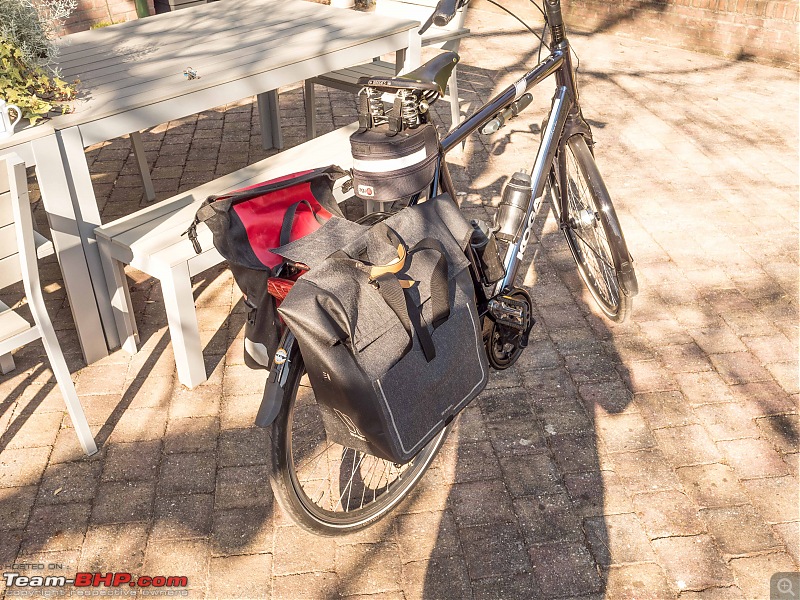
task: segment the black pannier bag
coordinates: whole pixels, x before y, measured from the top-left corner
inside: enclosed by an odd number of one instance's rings
[[[394,201],[424,191],[433,181],[438,153],[438,138],[434,124],[428,123],[413,129],[405,129],[398,133],[392,134],[387,123],[367,129],[360,129],[351,135],[350,140],[353,159],[353,183],[356,196],[361,199],[382,202]]]
[[[198,210],[194,221],[187,232],[199,254],[202,250],[197,239],[196,228],[199,223],[206,223],[213,235],[214,246],[228,262],[235,280],[242,292],[248,311],[245,326],[244,354],[245,362],[251,368],[268,369],[279,342],[282,327],[276,312],[275,299],[269,292],[269,281],[283,262],[283,257],[273,253],[273,249],[311,233],[333,216],[343,217],[333,193],[334,182],[349,175],[335,165],[314,170],[291,174],[246,188],[207,198]],[[297,277],[295,272],[281,274],[290,278]]]
[[[323,419],[329,440],[400,464],[408,461],[439,432],[486,386],[488,371],[480,324],[474,302],[474,290],[464,250],[473,230],[449,196],[441,196],[396,213],[314,267],[294,284],[278,311],[296,337]]]

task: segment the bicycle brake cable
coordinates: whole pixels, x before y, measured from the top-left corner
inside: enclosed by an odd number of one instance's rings
[[[549,46],[547,46],[541,36],[519,17],[511,11],[493,0],[485,0],[495,6],[499,8],[510,15],[514,18],[520,23],[532,34],[540,41],[542,45],[543,45],[549,49]]]
[[[532,5],[540,12],[545,19],[546,22],[546,15],[543,9],[533,0],[529,0]]]
[[[548,23],[545,15],[542,31],[541,38],[543,40],[546,34]],[[544,43],[540,44],[537,56],[537,63],[541,63],[541,58],[542,48],[544,47]],[[533,0],[530,1],[533,3]],[[537,6],[538,9],[538,5]]]

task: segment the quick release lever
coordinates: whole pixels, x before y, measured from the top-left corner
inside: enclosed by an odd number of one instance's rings
[[[515,117],[531,104],[532,100],[532,93],[526,93],[518,100],[511,103],[506,109],[499,113],[491,120],[486,123],[479,131],[482,135],[489,135],[494,133],[502,127],[507,119]]]

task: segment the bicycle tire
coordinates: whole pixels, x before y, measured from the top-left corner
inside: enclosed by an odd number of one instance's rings
[[[290,367],[281,410],[271,428],[271,465],[270,482],[275,497],[281,507],[295,523],[305,530],[321,536],[338,536],[357,531],[373,524],[384,517],[412,491],[438,453],[449,431],[449,426],[426,445],[411,462],[399,467],[385,460],[363,454],[356,463],[358,453],[354,450],[327,442],[323,425],[318,411],[311,387],[307,383],[301,385],[305,372],[302,356],[298,352]],[[353,489],[348,492],[347,505],[343,502],[344,491],[340,492],[337,504],[330,505],[335,496],[333,490],[341,490],[341,482],[334,488],[335,468],[337,448],[341,449],[338,472],[341,479],[350,474],[348,484],[353,485],[356,472],[360,482],[364,484],[361,498],[362,505],[352,510],[351,501]],[[297,449],[298,444],[311,445],[315,453],[312,464],[324,456],[328,463],[321,471],[316,464],[299,465],[302,455]],[[319,476],[320,472],[326,472],[331,481],[310,478],[307,483],[322,495],[317,502],[312,498],[313,490],[304,488],[301,478]],[[296,426],[304,418],[307,422],[303,440],[298,438]],[[386,486],[374,485],[374,473],[379,465],[382,470],[376,484],[381,484],[386,474]],[[324,440],[328,445],[319,453],[313,440]],[[373,494],[373,499],[365,505],[364,500],[368,491]],[[373,474],[367,482],[364,477],[364,472]],[[331,508],[325,508],[318,503],[328,503]],[[397,472],[391,482],[392,468]],[[385,491],[375,495],[383,487]],[[342,510],[336,510],[341,505]]]
[[[632,309],[632,301],[638,290],[632,263],[619,222],[608,192],[589,148],[583,135],[578,134],[570,137],[563,146],[556,160],[557,169],[550,175],[550,188],[553,193],[552,205],[578,269],[579,274],[603,314],[613,321],[622,322],[628,317]],[[566,202],[567,214],[562,219],[561,210],[562,204],[561,187],[567,187],[568,198]]]

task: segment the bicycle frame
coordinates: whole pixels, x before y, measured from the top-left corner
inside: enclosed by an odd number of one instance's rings
[[[547,178],[550,174],[560,144],[576,132],[585,135],[591,148],[591,130],[581,115],[578,103],[578,91],[571,58],[569,42],[566,38],[560,11],[560,0],[543,0],[554,43],[549,55],[515,83],[493,98],[451,131],[440,143],[441,149],[430,197],[436,196],[438,184],[455,199],[456,193],[445,159],[447,153],[531,89],[551,75],[555,75],[556,89],[549,116],[543,130],[542,141],[531,171],[533,193],[527,208],[524,231],[519,240],[508,247],[504,263],[506,274],[496,285],[492,296],[513,288],[520,262],[524,254],[534,221],[541,202]],[[287,329],[279,345],[287,353],[282,364],[272,366],[256,421],[257,426],[266,427],[274,420],[280,409],[283,389],[294,353],[298,351],[293,334]],[[487,312],[487,301],[478,275],[474,287],[479,294],[478,309],[481,316]],[[561,215],[567,214],[566,200],[562,199]],[[468,246],[468,253],[473,265],[477,263]]]
[[[591,131],[587,123],[582,118],[578,101],[578,90],[570,52],[570,46],[565,34],[559,0],[544,0],[544,6],[550,28],[553,45],[548,56],[516,82],[490,100],[464,121],[449,132],[441,142],[441,153],[438,167],[442,188],[455,199],[456,193],[445,160],[446,154],[474,132],[551,75],[555,75],[556,89],[547,121],[543,128],[542,139],[536,158],[530,172],[533,191],[524,222],[525,226],[519,240],[509,246],[504,259],[505,275],[495,288],[495,293],[512,288],[529,240],[534,222],[541,203],[547,179],[550,174],[560,144],[575,133],[584,134],[591,148]],[[567,214],[567,206],[562,206],[559,212],[563,215]],[[433,194],[437,192],[435,180]],[[562,204],[567,203],[562,194]]]

